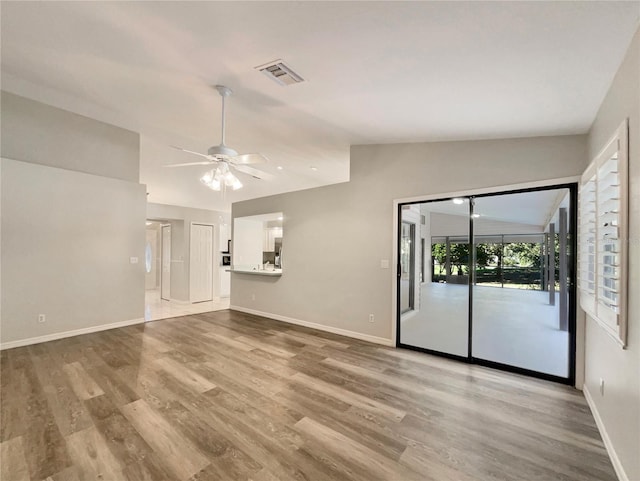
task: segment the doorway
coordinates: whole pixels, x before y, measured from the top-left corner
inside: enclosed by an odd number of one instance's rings
[[[577,188],[574,183],[554,186],[399,204],[397,345],[470,362],[565,383],[573,383],[575,376],[575,245]],[[423,216],[421,228],[412,241],[424,243],[425,248],[418,250],[414,264],[428,266],[423,271],[423,281],[411,307],[406,302],[414,291],[404,279],[406,270],[403,266],[408,231],[404,220]]]

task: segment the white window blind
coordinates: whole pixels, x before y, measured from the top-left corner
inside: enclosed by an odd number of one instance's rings
[[[578,270],[579,276],[578,282],[581,295],[581,304],[584,310],[595,317],[596,309],[596,187],[595,168],[591,167],[583,176],[583,181],[581,184],[579,192],[579,210],[580,214],[579,219],[579,266]]]
[[[628,228],[627,216],[628,204],[628,155],[627,122],[625,121],[612,138],[583,174],[579,194],[579,283],[581,307],[624,347],[626,343],[626,304]]]

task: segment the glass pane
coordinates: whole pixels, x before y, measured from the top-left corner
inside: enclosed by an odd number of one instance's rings
[[[568,279],[570,257],[569,246],[569,189],[556,189],[540,191],[482,197],[474,199],[474,230],[475,264],[473,283],[473,357],[566,378],[569,374]]]
[[[464,357],[468,357],[469,253],[469,204],[467,199],[444,200],[404,206],[402,213],[402,233],[400,241],[401,272],[400,287],[400,303],[401,309],[400,340],[402,344]],[[421,248],[410,248],[419,244]]]

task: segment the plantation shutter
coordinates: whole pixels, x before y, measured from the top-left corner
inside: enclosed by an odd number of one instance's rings
[[[595,167],[593,166],[584,173],[579,193],[579,271],[579,277],[578,281],[581,294],[580,300],[582,308],[593,316],[596,316],[596,186]]]
[[[581,307],[624,347],[626,343],[626,307],[628,232],[627,212],[628,208],[628,128],[626,120],[610,141],[583,174],[579,194],[579,286]]]

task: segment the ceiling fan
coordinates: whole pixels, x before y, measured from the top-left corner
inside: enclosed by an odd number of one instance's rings
[[[233,170],[250,175],[257,179],[271,179],[272,175],[247,165],[267,162],[267,158],[260,153],[240,154],[225,144],[225,99],[233,93],[230,88],[220,85],[215,85],[216,89],[222,98],[221,144],[209,147],[207,154],[197,152],[174,146],[171,147],[207,159],[202,161],[167,165],[166,167],[180,167],[200,165],[210,165],[216,167],[208,171],[201,177],[200,181],[213,190],[220,191],[229,188],[236,190],[243,186],[239,178],[233,174]]]

